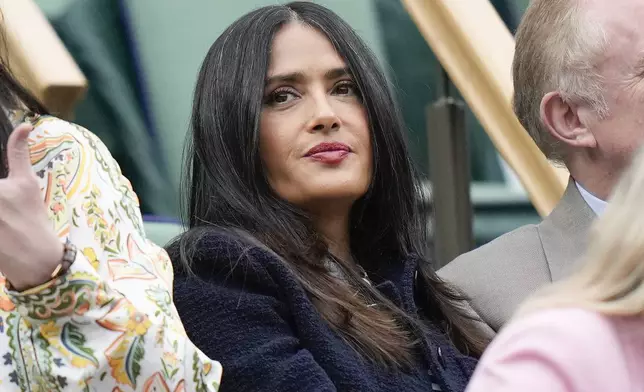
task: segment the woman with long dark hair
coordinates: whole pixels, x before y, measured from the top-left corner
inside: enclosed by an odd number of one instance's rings
[[[5,391],[181,391],[217,391],[221,375],[220,365],[204,356],[187,338],[172,302],[172,269],[166,251],[146,239],[136,196],[114,160],[99,139],[87,130],[52,116],[15,80],[0,60],[0,358],[0,390]]]
[[[454,303],[459,297],[434,274],[426,254],[428,218],[419,207],[421,189],[404,141],[404,126],[386,80],[373,54],[351,28],[330,10],[307,1],[261,8],[238,19],[213,44],[202,65],[196,88],[186,174],[188,230],[168,248],[175,265],[175,302],[191,340],[207,354],[221,360],[224,371],[222,391],[463,391],[476,362],[453,346],[477,355],[482,345]]]

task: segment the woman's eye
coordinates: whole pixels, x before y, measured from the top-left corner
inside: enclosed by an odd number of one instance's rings
[[[280,105],[288,103],[297,98],[297,96],[294,92],[285,90],[277,90],[269,95],[267,100],[267,104],[272,105]]]
[[[347,96],[352,96],[357,95],[357,89],[354,83],[350,82],[343,82],[339,84],[334,88],[334,93],[338,95]]]

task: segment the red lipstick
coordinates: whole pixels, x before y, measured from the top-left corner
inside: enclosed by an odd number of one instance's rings
[[[329,143],[321,143],[315,146],[308,151],[305,156],[323,163],[332,165],[341,163],[351,151],[350,147],[345,144],[337,142],[333,142]]]

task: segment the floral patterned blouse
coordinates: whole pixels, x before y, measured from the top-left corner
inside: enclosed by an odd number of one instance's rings
[[[68,239],[79,248],[75,262],[64,276],[22,293],[9,291],[5,286],[5,279],[0,274],[0,391],[173,391],[217,391],[222,371],[220,364],[209,359],[190,342],[186,335],[172,300],[173,269],[165,251],[147,240],[143,229],[137,197],[115,161],[100,140],[86,129],[50,116],[29,118],[36,126],[29,139],[32,165],[40,181],[42,193],[53,229],[63,242]],[[25,115],[15,111],[12,116],[16,123],[24,119]]]

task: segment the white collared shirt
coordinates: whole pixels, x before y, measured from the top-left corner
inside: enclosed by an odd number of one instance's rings
[[[575,185],[576,185],[582,197],[589,206],[595,213],[597,216],[601,216],[607,206],[607,202],[598,198],[583,188],[579,183],[575,181]]]

